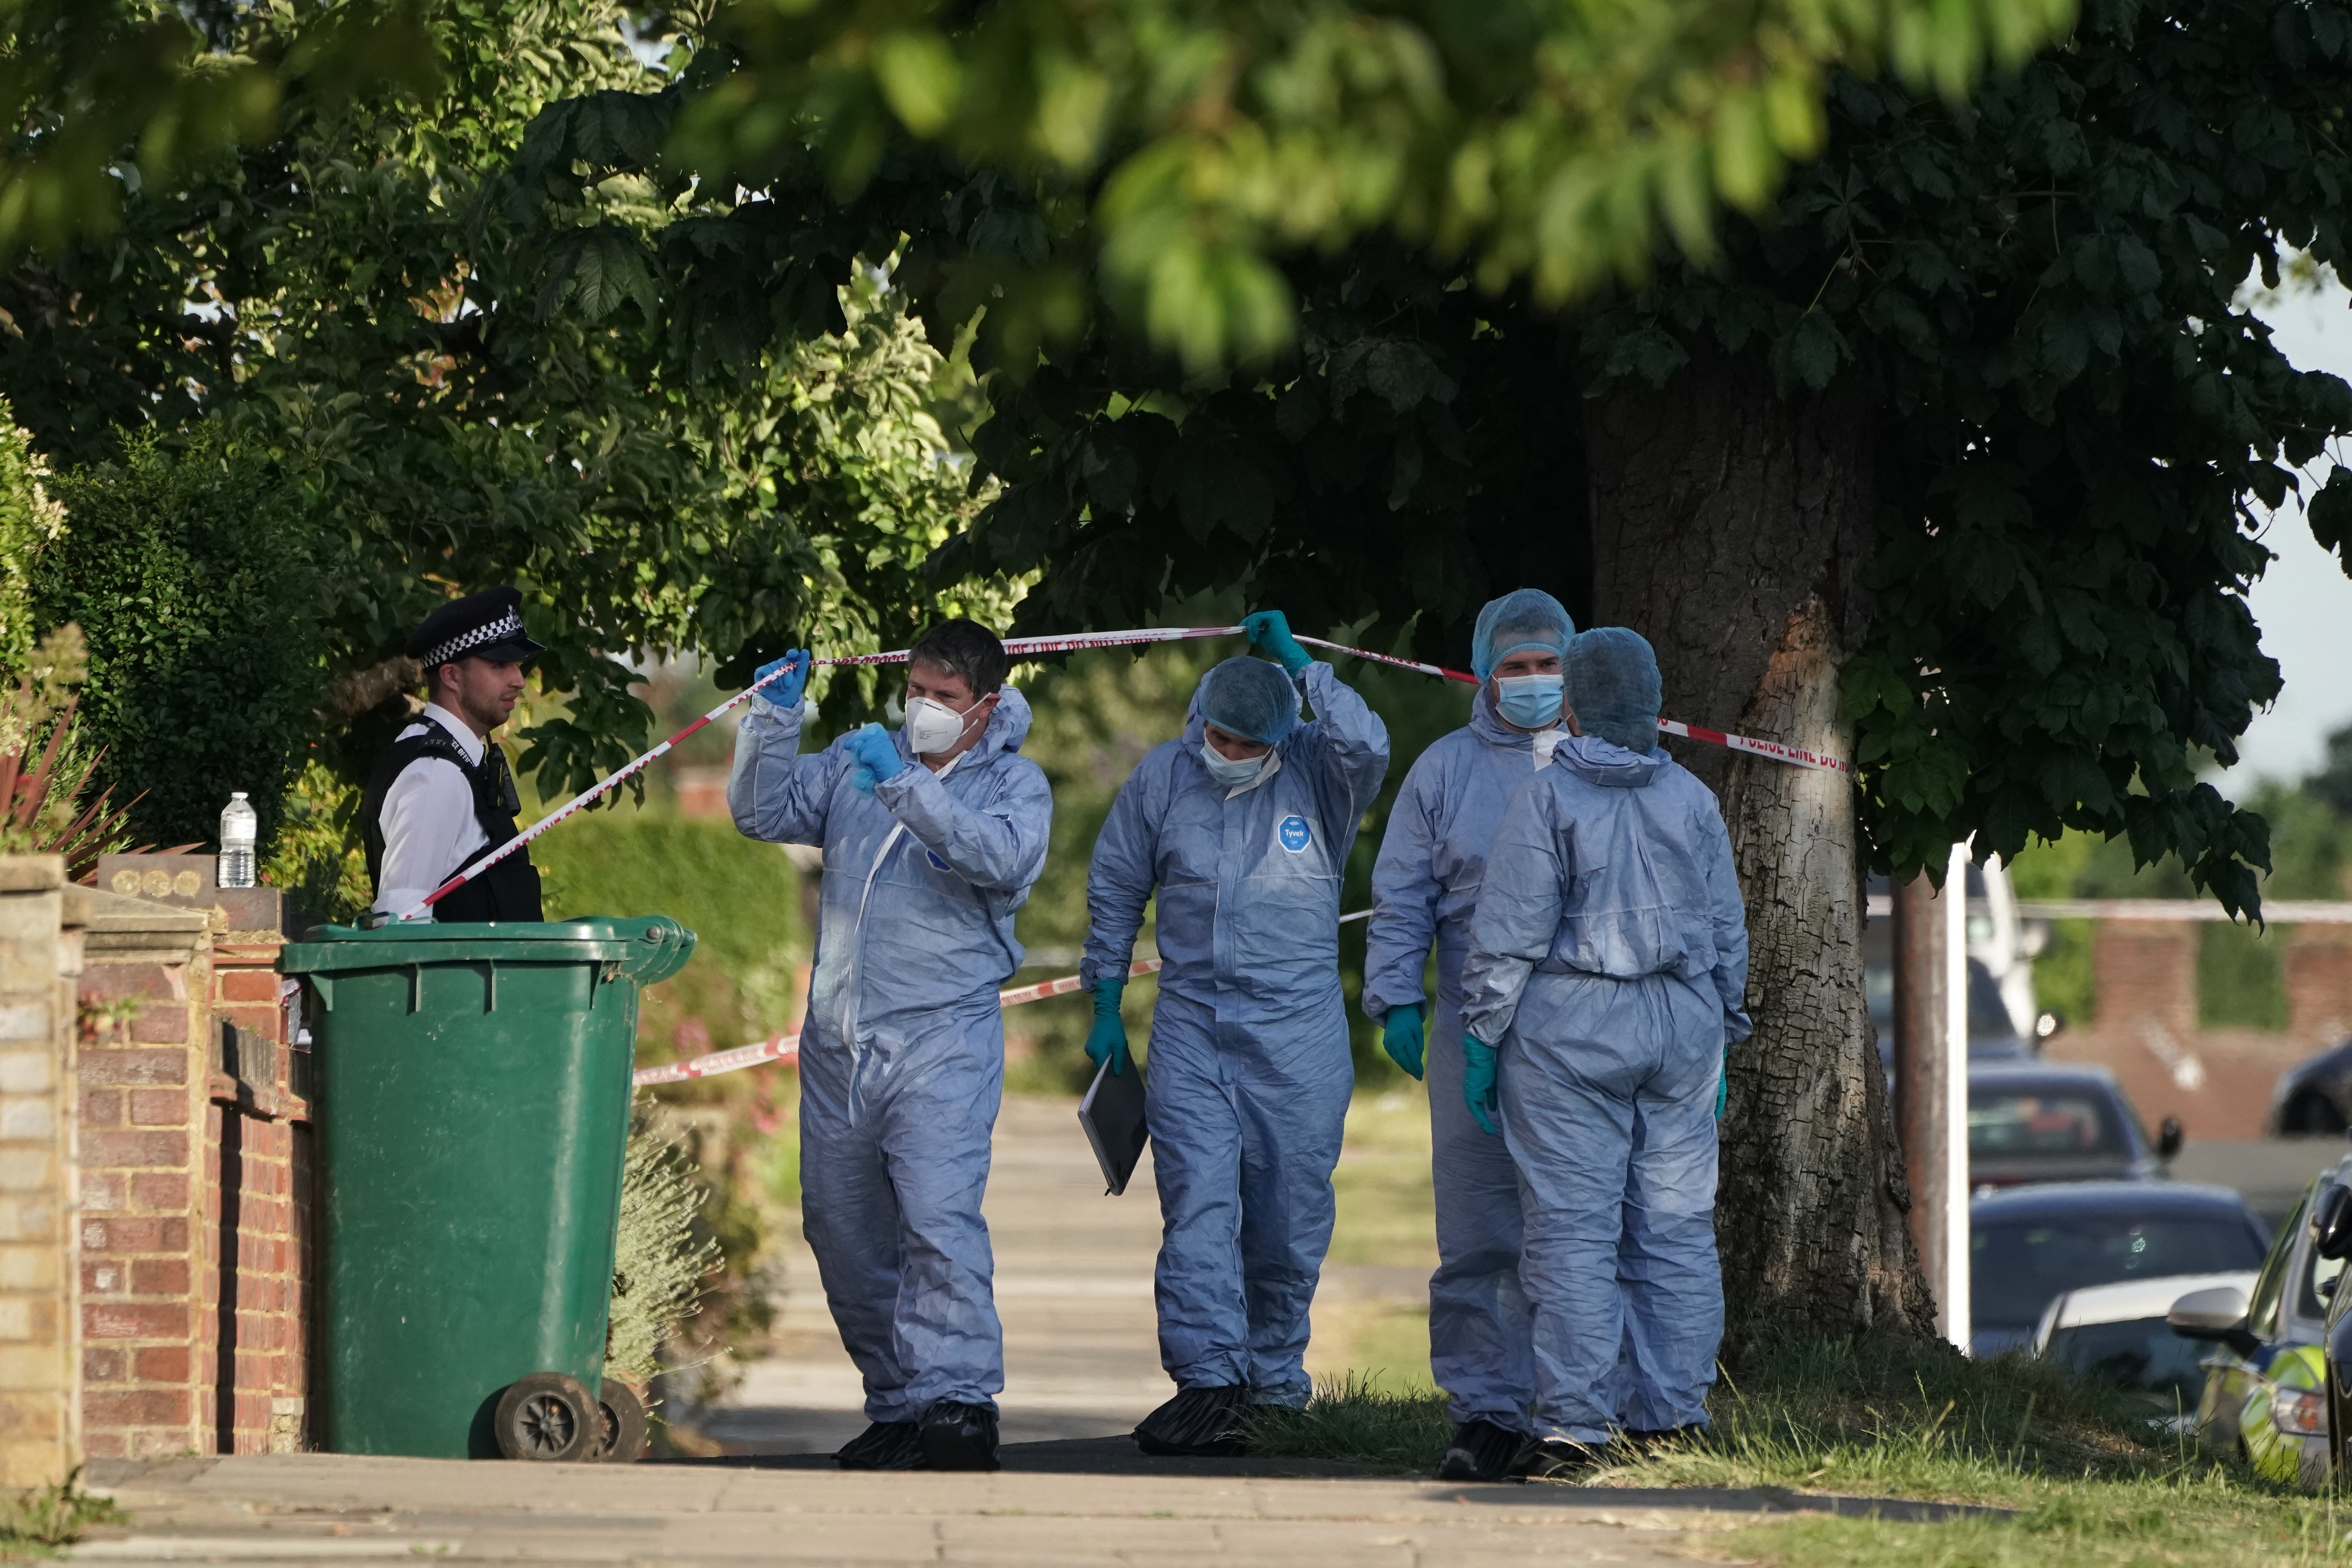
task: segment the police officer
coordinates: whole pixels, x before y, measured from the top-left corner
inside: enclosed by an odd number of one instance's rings
[[[377,761],[362,800],[361,817],[367,867],[376,893],[373,909],[397,916],[408,913],[451,876],[516,837],[520,803],[506,756],[490,734],[507,721],[525,684],[524,665],[544,649],[525,634],[519,589],[500,586],[460,598],[432,612],[408,639],[404,651],[423,663],[429,702]],[[445,921],[539,921],[542,917],[540,879],[524,850],[509,856],[433,906],[433,917]]]

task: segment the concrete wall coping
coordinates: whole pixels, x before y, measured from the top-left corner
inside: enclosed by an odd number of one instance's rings
[[[66,885],[64,858],[57,855],[0,855],[0,893],[41,892],[55,890]]]
[[[183,909],[95,889],[82,889],[88,895],[87,947],[91,953],[154,952],[173,955],[165,962],[184,962],[209,945],[210,921],[206,912]]]

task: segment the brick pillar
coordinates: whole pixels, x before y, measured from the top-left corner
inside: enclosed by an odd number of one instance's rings
[[[207,1105],[212,923],[205,914],[104,891],[93,891],[81,991],[88,1031],[78,1056],[79,1088],[81,1415],[85,1451],[92,1457],[147,1458],[210,1450],[198,1397],[204,1371],[198,1363],[201,1177]]]
[[[68,1283],[73,1249],[73,1121],[67,1104],[74,1058],[75,977],[80,970],[84,890],[67,887],[61,857],[0,857],[0,1487],[25,1488],[62,1481],[81,1461],[74,1390],[74,1323]]]
[[[275,931],[232,931],[215,942],[215,1018],[224,1047],[211,1081],[208,1247],[212,1268],[210,1299],[216,1310],[211,1384],[216,1452],[292,1452],[306,1447],[310,1292],[310,1112],[297,1079],[305,1054],[288,1049],[276,963],[283,942]]]
[[[2352,925],[2306,924],[2292,928],[2281,960],[2288,1002],[2289,1033],[2295,1039],[2315,1048],[2334,1046],[2352,1035]]]
[[[2101,1032],[2154,1025],[2183,1043],[2196,1032],[2198,932],[2195,923],[2183,921],[2103,921],[2095,928],[2093,961]]]

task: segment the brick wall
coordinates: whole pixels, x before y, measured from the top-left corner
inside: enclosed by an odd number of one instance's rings
[[[2197,1023],[2198,925],[2189,921],[2110,921],[2096,927],[2092,955],[2099,1005],[2095,1020],[2056,1035],[2044,1049],[2049,1059],[2101,1065],[2112,1071],[2151,1131],[2168,1116],[2179,1119],[2190,1138],[2199,1142],[2256,1139],[2265,1134],[2274,1087],[2284,1073],[2316,1050],[2338,1043],[2352,1027],[2352,929],[2309,925],[2289,931],[2282,956],[2289,1003],[2289,1027],[2276,1034],[2243,1028],[2200,1030]]]
[[[276,892],[215,889],[207,856],[124,856],[101,859],[82,994],[89,1028],[81,1054],[82,1405],[89,1453],[102,1456],[293,1450],[304,1446],[308,1388],[310,1110],[300,1091],[304,1056],[287,1047],[275,963],[283,940]]]
[[[69,1282],[73,1253],[73,1120],[68,1103],[74,1055],[75,978],[81,965],[82,889],[66,887],[62,859],[55,857],[0,857],[0,1487],[28,1487],[63,1480],[80,1461],[74,1377],[74,1327]]]
[[[2200,942],[2198,925],[2188,921],[2110,921],[2099,922],[2094,930],[2093,965],[2102,1023],[2127,1018],[2136,1026],[2152,1026],[2184,1038],[2197,1030],[2197,964]]]
[[[2302,925],[2289,930],[2282,957],[2283,976],[2288,1002],[2288,1034],[2313,1050],[2334,1046],[2352,1035],[2352,927],[2341,925]]]
[[[89,1456],[140,1458],[211,1451],[201,1405],[198,1279],[203,1265],[200,1131],[205,1125],[212,954],[209,920],[203,913],[103,891],[94,894],[80,989],[85,1023],[79,1058],[80,1211],[78,1223],[83,1444]]]

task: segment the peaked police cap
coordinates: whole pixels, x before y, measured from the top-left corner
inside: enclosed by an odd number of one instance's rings
[[[473,594],[444,605],[428,615],[407,640],[404,651],[429,668],[467,657],[478,657],[495,662],[521,662],[544,651],[543,646],[529,637],[524,628],[520,591],[512,586],[502,586]]]

